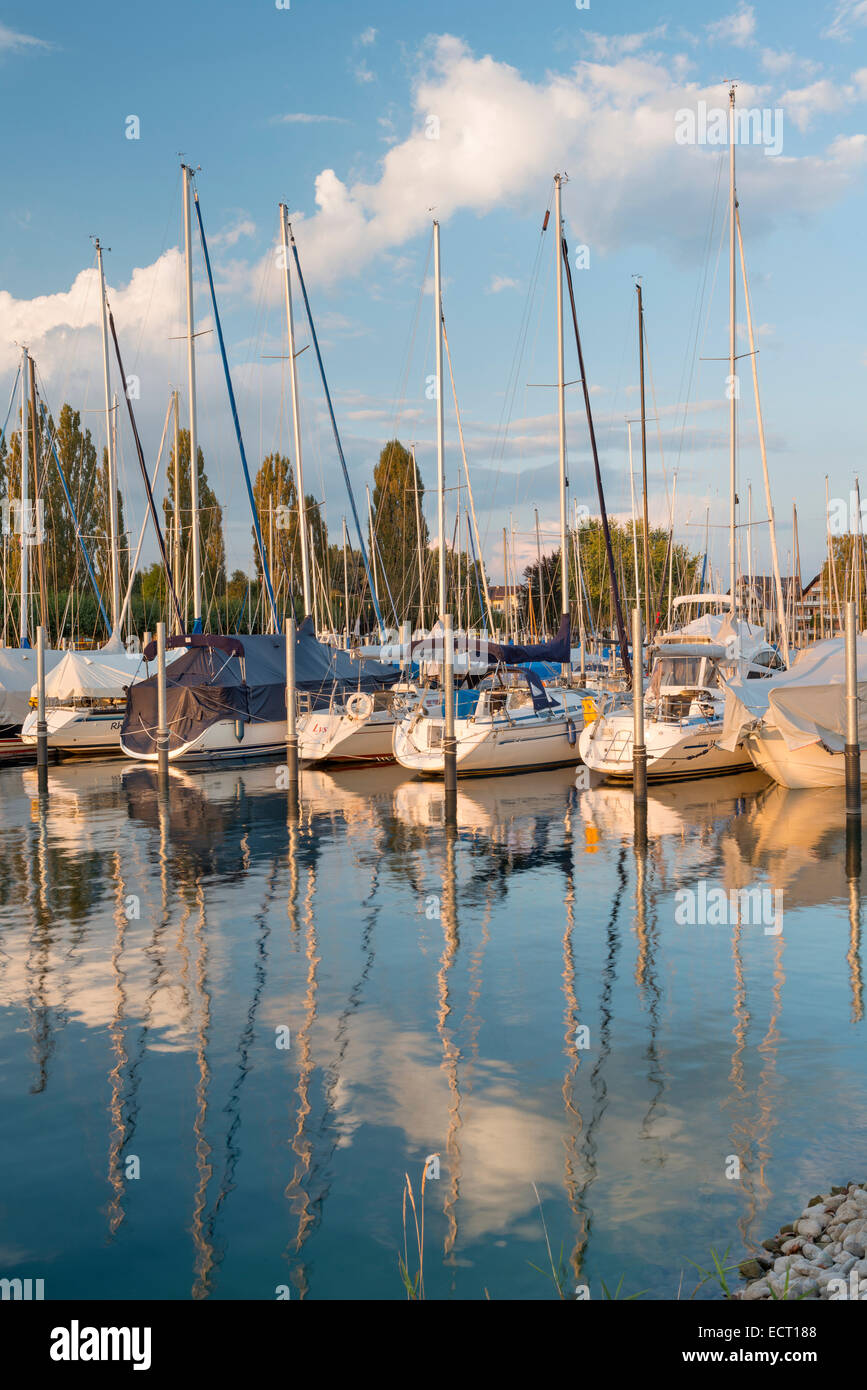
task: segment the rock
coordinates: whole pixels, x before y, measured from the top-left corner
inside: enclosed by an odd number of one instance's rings
[[[852,1199],[847,1198],[837,1209],[835,1214],[838,1222],[842,1221],[847,1222],[858,1217],[859,1213],[859,1208]]]
[[[831,1192],[832,1196],[842,1195],[844,1196],[848,1191],[848,1187],[844,1186],[831,1186]]]
[[[790,1222],[780,1226],[779,1231],[780,1235],[789,1234],[795,1234],[795,1224]]]
[[[834,1271],[837,1276],[842,1278],[847,1277],[850,1271],[856,1263],[855,1257],[850,1255],[845,1259],[839,1261],[834,1267]]]
[[[861,1233],[847,1235],[843,1242],[843,1249],[853,1255],[859,1260],[864,1258],[867,1253],[867,1248]]]
[[[824,1204],[827,1211],[835,1212],[845,1199],[845,1193],[836,1189],[836,1194],[826,1199]],[[835,1189],[832,1189],[833,1194]]]
[[[739,1266],[739,1272],[742,1278],[746,1280],[756,1280],[762,1278],[763,1270],[757,1259],[751,1258],[742,1262]]]
[[[818,1205],[823,1204],[825,1199],[821,1196],[817,1196],[809,1200],[808,1207],[812,1207]]]
[[[800,1250],[802,1246],[802,1241],[800,1237],[792,1237],[781,1244],[781,1250],[784,1255],[794,1253]]]
[[[798,1234],[812,1238],[818,1237],[821,1233],[822,1227],[817,1221],[802,1219],[797,1224]]]
[[[827,1251],[819,1247],[808,1242],[805,1242],[802,1248],[802,1254],[804,1258],[815,1264],[819,1264],[825,1267],[830,1267],[833,1263],[833,1258]]]
[[[751,1283],[743,1292],[743,1299],[750,1301],[754,1301],[763,1298],[770,1297],[770,1290],[766,1281],[762,1279]]]
[[[779,1252],[780,1248],[780,1243],[778,1237],[772,1237],[762,1241],[761,1243],[763,1248],[770,1252],[775,1254]]]

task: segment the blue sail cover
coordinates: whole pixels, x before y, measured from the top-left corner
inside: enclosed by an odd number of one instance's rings
[[[487,651],[490,663],[505,662],[510,665],[518,665],[524,663],[547,661],[569,665],[571,657],[570,640],[571,632],[569,614],[563,614],[556,637],[547,642],[528,645],[487,643]]]
[[[187,649],[167,668],[167,716],[170,751],[197,738],[207,728],[221,720],[236,720],[253,724],[286,720],[286,645],[284,637],[256,635],[191,635],[171,637],[168,646]],[[400,678],[399,669],[373,661],[354,661],[347,652],[327,646],[317,640],[311,618],[304,621],[296,634],[296,690],[309,695],[314,706],[327,706],[334,691],[374,691],[390,687]],[[157,676],[130,685],[120,739],[130,751],[148,754],[155,750],[157,722]],[[152,641],[145,650],[146,660],[154,660],[156,645]]]

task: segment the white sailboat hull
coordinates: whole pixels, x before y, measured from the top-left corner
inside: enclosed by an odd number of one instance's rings
[[[285,720],[255,724],[229,720],[219,720],[209,726],[195,739],[170,749],[168,757],[172,764],[216,763],[285,757],[286,751],[287,725]],[[147,763],[156,763],[158,759],[157,751],[137,752],[125,746],[121,740],[121,749],[125,755]]]
[[[298,721],[299,757],[304,761],[346,763],[389,763],[394,761],[392,746],[395,718],[390,712],[375,712],[366,720],[351,719],[347,714],[325,710],[304,715]]]
[[[572,765],[579,761],[578,738],[580,715],[559,711],[495,722],[455,719],[457,776],[495,775]],[[394,731],[394,755],[400,765],[423,776],[442,776],[444,767],[442,744],[444,720],[427,718],[413,728],[411,724],[399,724]],[[423,729],[425,738],[417,737]]]
[[[120,735],[123,719],[123,710],[106,711],[77,707],[58,706],[46,708],[47,749],[60,757],[93,756],[121,756]],[[35,710],[29,713],[22,727],[22,740],[25,745],[35,746],[37,739],[37,714]]]
[[[721,748],[718,742],[723,732],[722,719],[701,722],[665,723],[648,720],[645,725],[645,743],[647,751],[647,775],[649,782],[728,774],[751,768],[751,759],[741,745],[733,753]],[[631,781],[633,773],[633,713],[629,712],[595,720],[584,729],[579,740],[580,756],[591,770],[609,779]]]
[[[832,752],[819,743],[811,743],[794,750],[789,748],[779,730],[763,727],[745,734],[744,744],[754,766],[771,777],[782,786],[793,789],[819,788],[845,785],[845,758],[843,752]],[[867,781],[867,752],[861,751],[861,781]]]

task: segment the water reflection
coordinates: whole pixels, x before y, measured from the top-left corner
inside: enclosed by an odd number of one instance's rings
[[[657,1296],[673,1297],[684,1260],[739,1241],[751,1249],[785,1216],[809,1175],[831,1181],[854,1139],[829,1116],[817,1147],[809,1148],[813,1111],[828,1089],[815,1078],[815,1049],[855,1115],[866,1110],[860,866],[847,851],[842,793],[788,793],[755,775],[649,790],[647,848],[635,844],[629,789],[577,789],[572,771],[461,783],[454,826],[445,825],[443,790],[390,768],[303,772],[300,814],[293,818],[273,767],[171,774],[163,787],[149,769],[86,765],[49,768],[44,794],[30,768],[2,773],[0,998],[24,1171],[41,1175],[36,1187],[11,1174],[9,1246],[48,1260],[60,1220],[68,1232],[69,1268],[53,1252],[57,1297],[73,1287],[75,1256],[88,1249],[83,1286],[133,1297],[271,1297],[282,1282],[298,1297],[378,1296],[396,1298],[402,1176],[438,1153],[442,1177],[427,1186],[429,1296],[546,1297],[546,1286],[529,1266],[545,1259],[532,1184],[538,1185],[555,1249],[561,1240],[575,1285],[630,1271]],[[702,880],[730,891],[762,885],[783,895],[784,929],[775,936],[746,921],[685,927],[675,921],[675,893]],[[56,1127],[83,1126],[65,1194],[41,1142],[46,1115]],[[724,1180],[725,1155],[740,1157],[740,1181]],[[292,1030],[288,1050],[274,1044],[280,1027]],[[162,1251],[159,1271],[146,1254],[151,1241]]]

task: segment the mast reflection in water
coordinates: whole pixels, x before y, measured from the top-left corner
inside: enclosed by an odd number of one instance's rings
[[[555,1253],[562,1244],[564,1292],[624,1280],[623,1292],[670,1299],[711,1247],[750,1250],[813,1192],[858,1171],[867,1098],[860,857],[847,850],[842,792],[786,792],[753,775],[649,790],[647,848],[634,845],[630,790],[576,787],[573,770],[460,784],[456,826],[446,825],[442,789],[392,768],[303,772],[300,814],[292,818],[274,767],[171,773],[163,790],[149,769],[88,765],[52,768],[42,793],[34,769],[0,773],[0,999],[4,1068],[3,1277],[45,1278],[46,1297],[179,1298],[400,1298],[405,1173],[417,1192],[426,1158],[439,1155],[439,1177],[426,1181],[424,1286],[427,1298],[550,1298],[543,1218]],[[678,894],[768,889],[783,905],[781,933],[746,918],[681,923]],[[740,1179],[725,1176],[730,1155],[739,1158]]]

